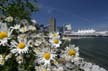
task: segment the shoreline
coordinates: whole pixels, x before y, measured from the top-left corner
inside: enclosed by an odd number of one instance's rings
[[[107,71],[107,69],[105,69],[105,68],[101,66],[96,64],[97,63],[90,62],[89,60],[85,60],[87,59],[81,57],[82,60],[83,58],[83,61],[81,65],[81,69],[85,69],[83,70],[87,71],[85,70],[90,71],[94,69],[100,69],[100,71]]]

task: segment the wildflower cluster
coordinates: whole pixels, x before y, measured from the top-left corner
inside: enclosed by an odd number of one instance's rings
[[[23,27],[20,23],[19,25],[17,24],[13,26],[8,27],[7,25],[8,23],[13,21],[13,18],[11,17],[9,17],[5,19],[5,21],[0,21],[0,63],[1,71],[35,71],[79,71],[84,70],[84,67],[81,65],[84,63],[82,58],[79,57],[79,47],[77,47],[74,45],[70,45],[66,47],[63,47],[62,44],[63,42],[61,36],[60,37],[59,32],[52,32],[47,35],[44,35],[44,33],[36,32],[37,30],[35,26],[33,25],[27,25],[23,24]],[[25,23],[24,21],[21,23]],[[6,20],[7,22],[5,22]],[[85,71],[87,71],[86,69]],[[100,71],[102,71],[101,69]]]

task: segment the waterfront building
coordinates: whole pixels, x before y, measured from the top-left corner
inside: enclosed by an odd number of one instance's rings
[[[52,16],[49,20],[49,32],[55,32],[56,30],[56,19],[53,17]]]
[[[77,34],[78,33],[85,34],[89,33],[93,33],[97,32],[93,29],[86,29],[84,30],[78,30]]]
[[[65,33],[70,33],[70,35],[72,31],[72,27],[71,24],[65,24],[63,28],[64,33],[67,34]]]

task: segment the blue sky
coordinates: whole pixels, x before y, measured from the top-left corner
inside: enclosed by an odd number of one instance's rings
[[[57,26],[62,26],[64,24],[72,24],[73,30],[84,29],[88,29],[92,28],[98,30],[108,30],[108,0],[38,0],[39,5],[40,7],[40,11],[36,13],[35,12],[32,16],[32,18],[37,20],[38,23],[47,25],[48,23],[48,19],[53,16],[56,18],[57,22]]]

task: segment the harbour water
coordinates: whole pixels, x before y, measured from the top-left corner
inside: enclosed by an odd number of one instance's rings
[[[74,45],[79,46],[80,50],[79,53],[80,51],[80,56],[84,58],[86,58],[84,59],[90,62],[92,62],[96,64],[101,66],[102,67],[103,67],[108,70],[108,37],[96,37],[94,38],[88,38],[74,39],[71,40],[71,44],[76,44]]]

